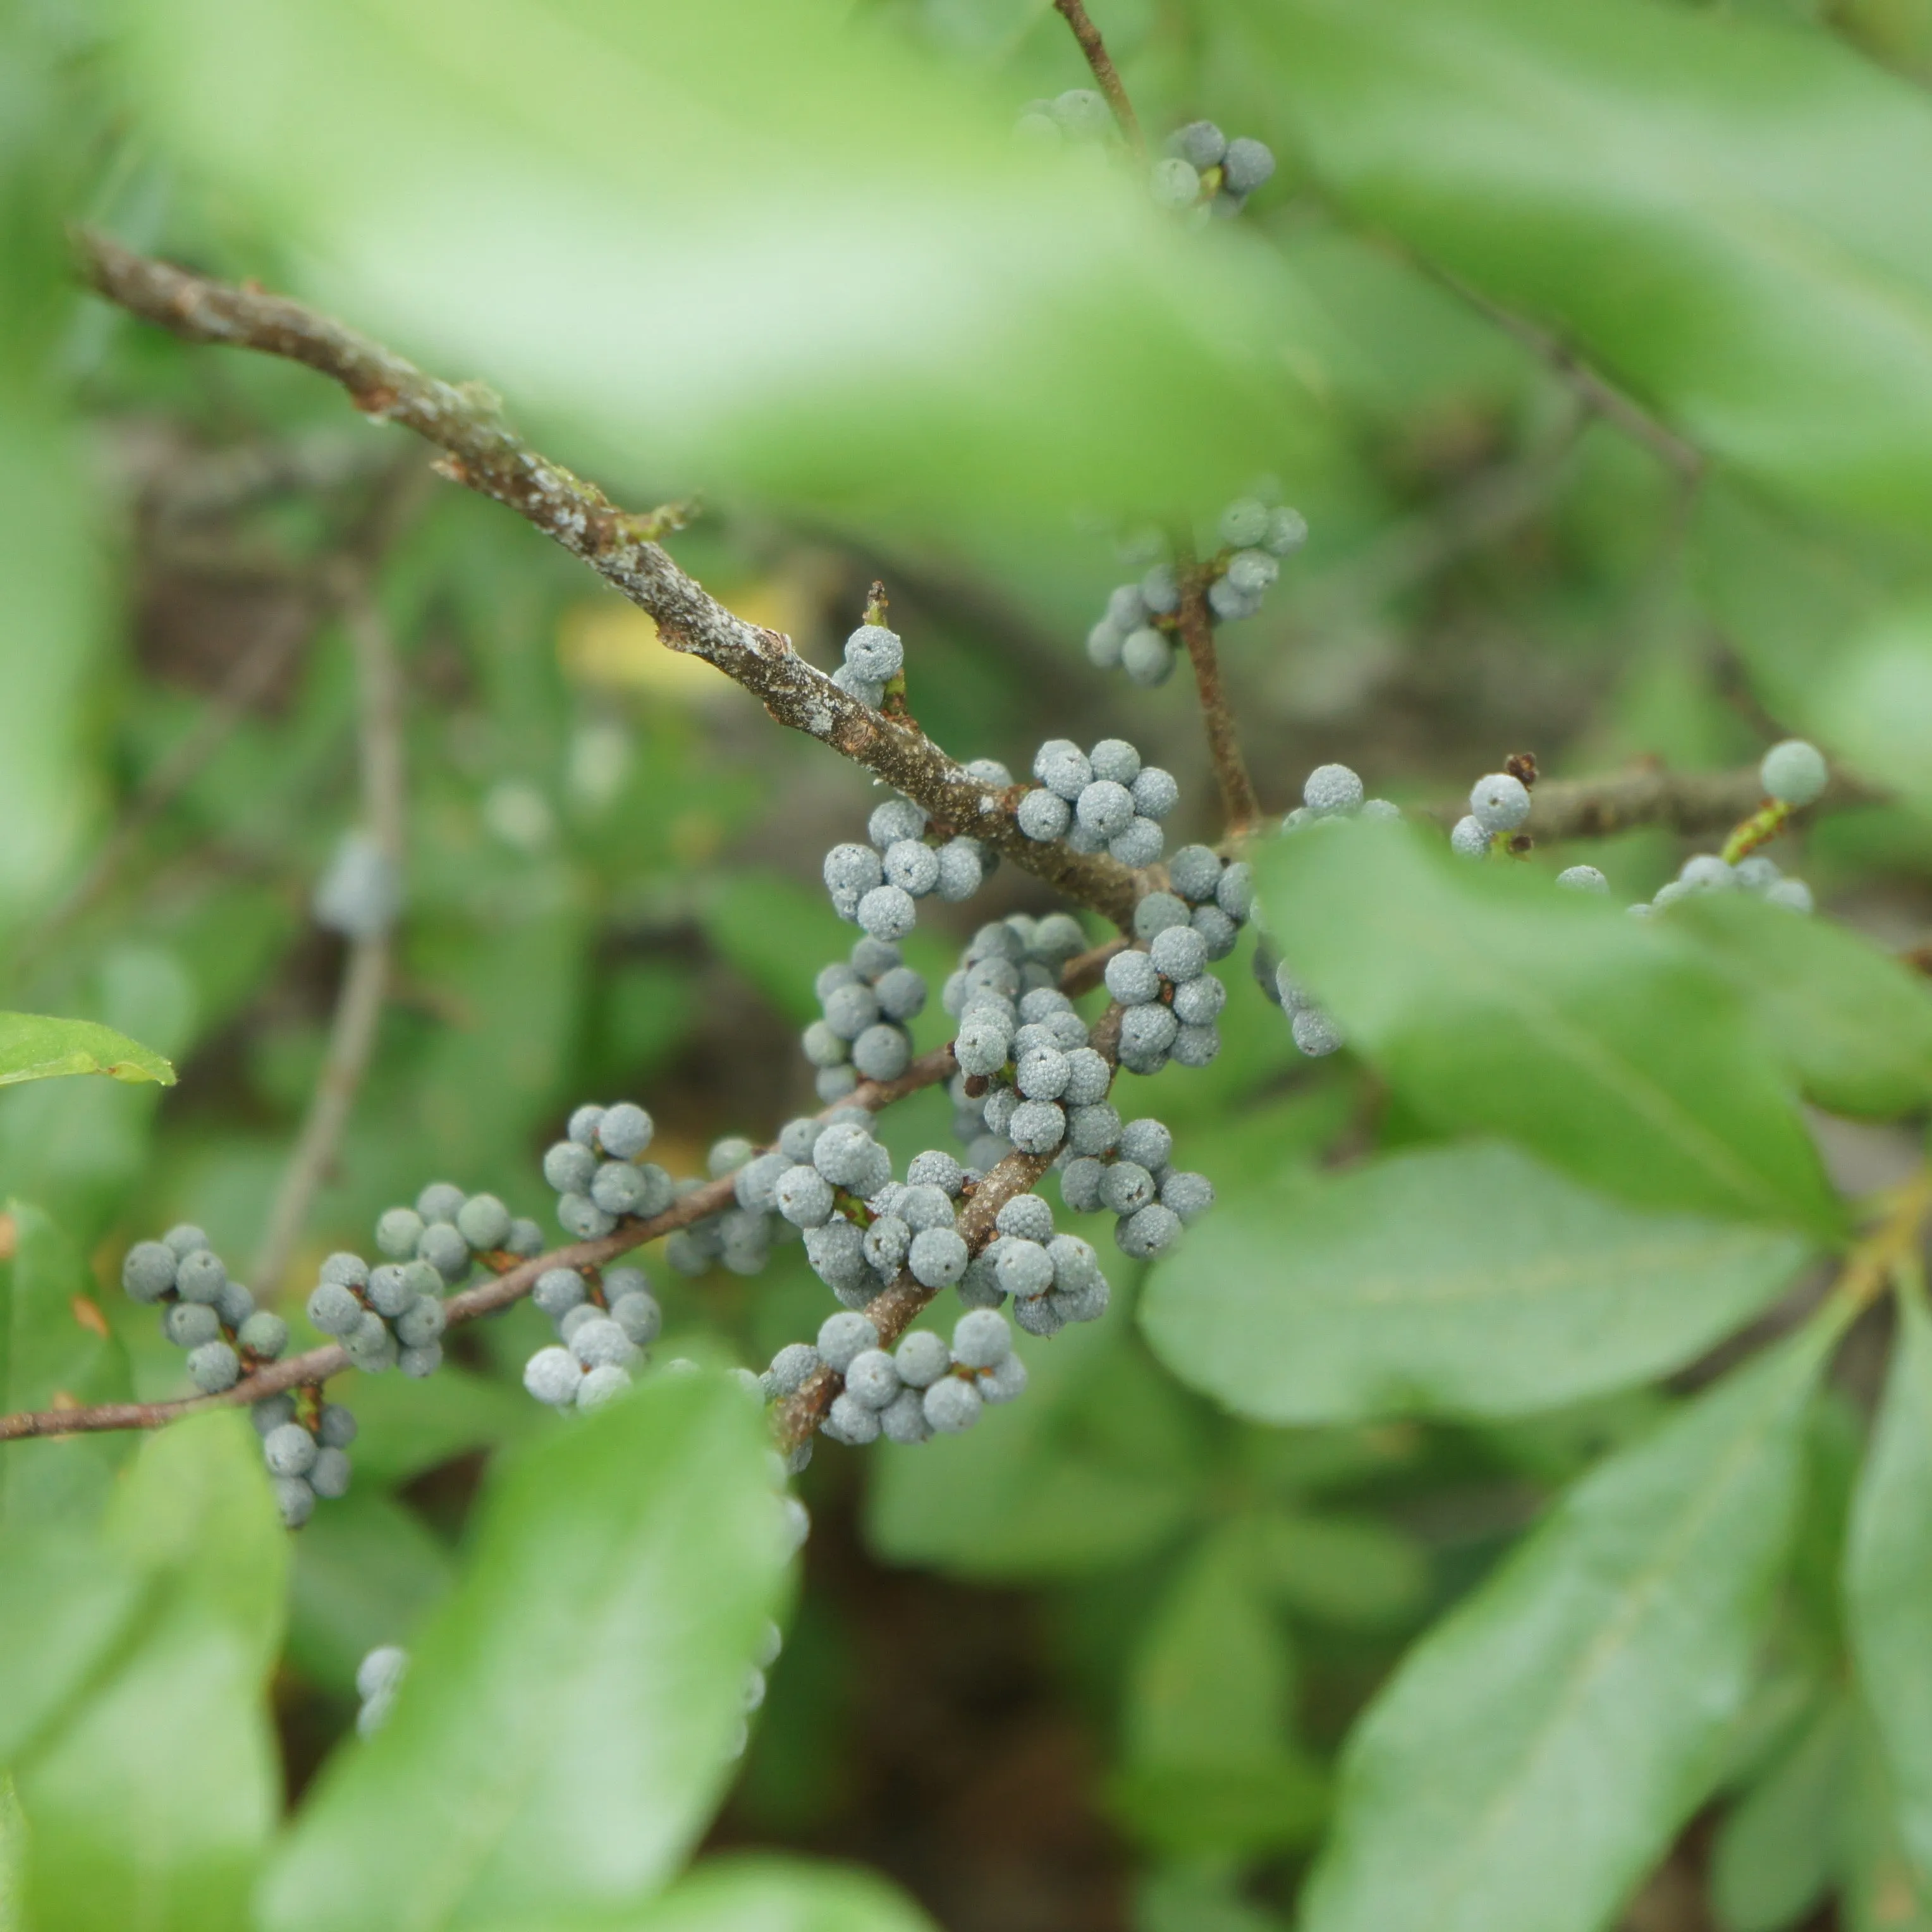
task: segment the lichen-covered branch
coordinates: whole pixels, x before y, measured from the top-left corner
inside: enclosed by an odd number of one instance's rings
[[[477,387],[442,382],[358,332],[289,299],[202,276],[137,254],[98,233],[78,238],[82,268],[91,286],[111,302],[190,340],[244,348],[300,362],[339,383],[364,415],[401,424],[445,452],[441,473],[510,508],[580,560],[652,617],[668,646],[700,657],[759,698],[774,720],[823,741],[923,806],[939,824],[983,842],[1072,899],[1124,926],[1136,898],[1136,874],[1112,859],[1024,838],[1003,794],[976,780],[918,730],[888,718],[847,694],[795,652],[788,638],[737,617],[680,568],[656,538],[675,520],[665,513],[636,514],[614,506],[600,490],[528,446],[502,422],[495,399]]]

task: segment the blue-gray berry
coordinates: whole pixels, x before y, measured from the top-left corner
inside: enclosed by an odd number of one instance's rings
[[[1198,170],[1204,170],[1220,164],[1227,152],[1228,143],[1220,128],[1211,121],[1202,119],[1184,124],[1169,137],[1167,145],[1168,152],[1189,162]]]
[[[612,1296],[608,1304],[610,1316],[634,1346],[642,1349],[656,1340],[662,1328],[662,1312],[654,1297],[646,1292],[638,1290]]]
[[[272,1478],[272,1488],[278,1511],[285,1527],[292,1530],[302,1528],[312,1515],[316,1494],[307,1481],[300,1477],[279,1476]]]
[[[1182,1227],[1178,1215],[1156,1201],[1116,1222],[1115,1240],[1123,1252],[1134,1258],[1150,1258],[1166,1251],[1178,1237]]]
[[[807,1343],[795,1342],[781,1348],[775,1356],[764,1380],[773,1397],[783,1397],[795,1394],[821,1366],[821,1358],[815,1348]]]
[[[1117,954],[1107,962],[1104,971],[1104,982],[1112,998],[1125,1006],[1135,1007],[1156,1000],[1161,991],[1161,976],[1149,953],[1130,950]]]
[[[268,1310],[257,1310],[248,1316],[236,1330],[237,1345],[260,1360],[272,1360],[279,1357],[286,1347],[289,1337],[288,1325],[283,1318]]]
[[[170,1228],[162,1238],[162,1241],[178,1259],[196,1250],[208,1248],[210,1244],[206,1232],[195,1224],[182,1223]]]
[[[309,1430],[298,1423],[290,1422],[279,1426],[262,1438],[263,1460],[272,1475],[298,1476],[305,1475],[315,1462],[319,1446]]]
[[[216,1338],[202,1343],[189,1352],[185,1365],[188,1376],[196,1388],[206,1394],[218,1394],[232,1388],[239,1378],[241,1364],[235,1349],[226,1341]]]
[[[1263,142],[1243,136],[1229,142],[1222,162],[1224,182],[1230,192],[1244,196],[1264,184],[1272,176],[1276,165],[1274,155]]]
[[[1074,1156],[1096,1156],[1106,1153],[1116,1145],[1122,1126],[1119,1112],[1109,1103],[1101,1102],[1067,1108],[1066,1148]]]
[[[1149,959],[1161,977],[1178,984],[1196,978],[1204,971],[1206,963],[1206,946],[1203,938],[1191,925],[1169,926],[1154,935],[1149,946]]]
[[[1267,532],[1261,541],[1270,552],[1279,558],[1289,555],[1299,550],[1306,542],[1309,531],[1306,520],[1298,510],[1279,507],[1270,512]]]
[[[425,1348],[440,1340],[447,1327],[447,1312],[444,1303],[436,1297],[424,1296],[417,1298],[394,1322],[394,1332],[404,1350]]]
[[[122,1283],[124,1290],[134,1301],[144,1304],[156,1304],[174,1286],[178,1256],[164,1242],[146,1240],[131,1247],[123,1260]]]
[[[619,1217],[640,1212],[647,1190],[640,1170],[625,1161],[610,1160],[601,1163],[588,1190],[592,1202],[606,1214]]]
[[[936,1187],[950,1199],[957,1199],[964,1183],[964,1169],[955,1157],[942,1150],[927,1150],[914,1156],[906,1170],[908,1185]]]
[[[911,896],[900,886],[888,884],[872,888],[860,898],[856,910],[857,922],[872,937],[895,941],[913,930],[916,922],[916,904]]]
[[[882,1429],[877,1411],[854,1400],[849,1392],[841,1392],[831,1402],[821,1429],[832,1439],[852,1446],[864,1446],[877,1439]]]
[[[453,1222],[466,1196],[465,1191],[448,1182],[432,1182],[419,1192],[415,1207],[425,1223]],[[574,1130],[586,1113],[595,1113],[601,1118],[602,1108],[580,1108],[571,1118],[571,1138],[578,1138]]]
[[[921,838],[928,818],[924,808],[908,798],[895,796],[877,806],[868,818],[868,837],[881,852],[898,841]]]
[[[997,1246],[994,1270],[998,1285],[1004,1291],[1020,1301],[1046,1293],[1052,1286],[1052,1264],[1046,1246],[1039,1242],[1020,1238],[1002,1237]]]
[[[886,882],[899,887],[915,899],[930,894],[938,885],[940,864],[938,853],[932,848],[918,839],[904,839],[895,842],[884,854]]]
[[[908,1387],[891,1403],[877,1413],[881,1434],[891,1442],[908,1445],[927,1441],[933,1432],[924,1415],[922,1393],[916,1388]]]
[[[559,1192],[586,1192],[599,1163],[592,1148],[572,1139],[554,1144],[544,1156],[542,1171],[547,1184]],[[385,1240],[384,1228],[393,1226],[395,1239],[399,1242],[406,1227],[413,1227],[408,1246],[400,1252],[412,1255],[423,1228],[421,1219],[409,1209],[391,1210],[378,1227],[377,1240],[385,1252],[396,1253],[399,1250]],[[406,1224],[398,1217],[408,1216]]]
[[[925,1286],[935,1289],[952,1285],[964,1275],[970,1257],[965,1240],[952,1227],[937,1227],[924,1229],[912,1237],[906,1263],[916,1280]]]
[[[1199,196],[1201,184],[1199,172],[1186,160],[1178,156],[1170,156],[1154,162],[1150,171],[1150,190],[1156,204],[1163,208],[1178,208],[1190,206]]]
[[[850,1062],[857,1072],[866,1079],[883,1082],[896,1079],[906,1070],[912,1057],[908,1036],[899,1026],[882,1022],[866,1029],[853,1043]]]
[[[1072,810],[1067,801],[1048,789],[1037,788],[1028,790],[1022,798],[1015,814],[1018,829],[1028,838],[1041,843],[1064,837],[1071,822]]]
[[[1150,1172],[1144,1166],[1130,1158],[1120,1158],[1108,1168],[1101,1180],[1098,1192],[1102,1206],[1118,1216],[1131,1215],[1157,1198],[1157,1190]]]
[[[1473,813],[1460,818],[1452,830],[1450,838],[1450,849],[1460,856],[1478,860],[1486,856],[1490,850],[1492,834]]]
[[[1346,764],[1329,764],[1316,767],[1305,780],[1303,795],[1304,807],[1311,813],[1321,817],[1344,815],[1354,812],[1363,802],[1365,789],[1360,777]]]
[[[1121,641],[1119,664],[1131,682],[1146,688],[1155,688],[1165,682],[1174,669],[1175,652],[1170,639],[1162,630],[1145,625],[1131,632]]]
[[[944,1340],[937,1334],[928,1330],[912,1330],[902,1339],[894,1358],[895,1372],[899,1381],[910,1388],[920,1390],[932,1385],[949,1371],[951,1358]]]
[[[1469,794],[1470,813],[1490,833],[1511,832],[1522,826],[1529,816],[1532,804],[1530,794],[1520,780],[1508,773],[1491,773],[1478,780]]]
[[[1106,1170],[1101,1162],[1095,1158],[1084,1156],[1071,1160],[1060,1172],[1060,1196],[1070,1212],[1085,1214],[1096,1211],[1100,1207],[1099,1185]]]
[[[863,1250],[866,1262],[878,1274],[889,1279],[903,1265],[911,1244],[912,1230],[902,1218],[892,1213],[878,1215],[863,1233]]]
[[[323,1282],[310,1293],[305,1307],[310,1323],[322,1334],[340,1338],[345,1337],[357,1327],[366,1310],[353,1291],[337,1282]]]
[[[1176,988],[1172,1003],[1173,1010],[1184,1027],[1212,1025],[1225,1005],[1227,994],[1224,983],[1214,975],[1204,974]]]
[[[294,1396],[284,1393],[259,1399],[250,1404],[250,1419],[259,1436],[266,1436],[272,1430],[294,1419],[297,1408]]]
[[[1345,1042],[1343,1036],[1337,1024],[1322,1010],[1311,1007],[1294,1014],[1292,1023],[1292,1033],[1294,1044],[1301,1052],[1311,1058],[1324,1056],[1339,1050]]]
[[[368,1304],[385,1318],[394,1318],[416,1301],[418,1292],[407,1270],[401,1265],[391,1263],[381,1264],[373,1270],[364,1292]]]
[[[1760,779],[1767,796],[1796,808],[1811,803],[1823,793],[1830,777],[1826,761],[1817,747],[1806,741],[1792,739],[1774,745],[1764,755],[1760,764]]]
[[[1054,1101],[1027,1100],[1014,1108],[1004,1131],[1016,1148],[1023,1152],[1039,1155],[1050,1153],[1059,1147],[1065,1136],[1065,1116],[1063,1109]]]
[[[500,1250],[508,1233],[512,1219],[508,1208],[498,1196],[484,1192],[470,1197],[458,1211],[454,1223],[458,1230],[472,1249],[482,1252]]]
[[[566,1137],[572,1141],[593,1149],[597,1144],[597,1132],[604,1109],[596,1103],[586,1103],[573,1110],[566,1124]],[[421,1198],[417,1204],[426,1219],[438,1218],[423,1205]]]
[[[578,1361],[586,1370],[608,1365],[624,1366],[635,1358],[637,1348],[619,1324],[604,1314],[576,1324],[567,1344]]]
[[[845,1394],[854,1402],[869,1409],[880,1409],[896,1398],[904,1384],[892,1355],[877,1348],[861,1351],[849,1364],[844,1374]]]
[[[1598,867],[1580,863],[1567,868],[1558,874],[1555,883],[1558,886],[1575,891],[1606,896],[1610,889],[1606,877]]]
[[[576,1358],[567,1347],[552,1346],[538,1351],[526,1363],[522,1377],[526,1390],[538,1400],[554,1407],[566,1407],[574,1403],[584,1373]]]
[[[904,668],[904,644],[899,635],[884,626],[868,622],[855,629],[847,638],[844,649],[844,662],[862,676],[881,683],[889,681]]]
[[[1238,500],[1227,506],[1219,519],[1218,532],[1222,542],[1232,548],[1241,549],[1260,543],[1267,533],[1269,523],[1269,508],[1257,498],[1248,497]]]
[[[1170,1008],[1157,1003],[1129,1009],[1124,1016],[1120,1034],[1120,1060],[1132,1070],[1141,1070],[1136,1062],[1157,1061],[1171,1049],[1179,1024]]]
[[[831,1315],[822,1323],[817,1338],[818,1352],[827,1366],[842,1376],[853,1360],[861,1352],[878,1347],[878,1333],[873,1322],[862,1313],[848,1310]]]
[[[577,1240],[595,1240],[610,1233],[616,1226],[616,1217],[598,1205],[589,1195],[574,1192],[560,1196],[556,1208],[556,1220],[566,1232]]]
[[[1160,1184],[1160,1198],[1162,1204],[1172,1211],[1184,1224],[1190,1224],[1211,1208],[1215,1197],[1214,1186],[1206,1176],[1191,1172],[1173,1172],[1167,1174]]]
[[[227,1281],[226,1270],[220,1259],[210,1249],[196,1249],[179,1259],[176,1270],[175,1288],[182,1301],[214,1305]]]
[[[324,1499],[338,1499],[346,1494],[350,1486],[352,1468],[350,1456],[340,1448],[324,1447],[320,1449],[305,1479],[315,1496]]]
[[[468,1271],[471,1258],[470,1246],[454,1223],[438,1222],[428,1226],[418,1244],[418,1257],[429,1264],[447,1281],[454,1282]]]
[[[388,1209],[379,1217],[375,1228],[375,1243],[380,1252],[400,1261],[412,1257],[424,1227],[422,1219],[412,1207],[400,1206]],[[572,1154],[582,1154],[584,1151],[567,1142],[561,1144]],[[550,1156],[547,1154],[543,1166],[547,1180],[549,1177]]]
[[[358,1423],[352,1412],[341,1404],[325,1404],[320,1412],[314,1432],[324,1448],[346,1448],[353,1443],[358,1433]]]
[[[922,1407],[927,1424],[937,1434],[962,1433],[977,1420],[982,1406],[980,1393],[969,1382],[956,1376],[946,1376],[932,1385],[923,1393]]]
[[[251,1292],[242,1284],[231,1279],[224,1282],[214,1304],[222,1323],[230,1329],[238,1329],[254,1312],[255,1305]]]
[[[962,1314],[954,1327],[952,1354],[961,1365],[977,1370],[992,1369],[1012,1353],[1012,1336],[1006,1320],[994,1310],[978,1309]]]
[[[1053,1222],[1050,1204],[1036,1192],[1017,1194],[1003,1204],[994,1220],[998,1234],[1044,1245],[1052,1238]]]

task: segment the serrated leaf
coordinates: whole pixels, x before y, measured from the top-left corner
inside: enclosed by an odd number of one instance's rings
[[[1362,1719],[1345,1751],[1336,1826],[1304,1898],[1306,1932],[1596,1932],[1708,1791],[1730,1724],[1744,1702],[1799,1496],[1803,1416],[1826,1338],[1809,1331],[1700,1396],[1647,1441],[1610,1457],[1565,1498],[1514,1556],[1414,1649]]]
[[[639,1905],[664,1882],[704,1825],[725,1781],[748,1661],[779,1584],[777,1513],[757,1416],[735,1388],[698,1376],[659,1378],[517,1456],[486,1497],[460,1586],[412,1643],[410,1670],[388,1723],[367,1742],[350,1739],[331,1761],[265,1880],[257,1910],[271,1932],[348,1932],[378,1924],[403,1931],[614,1912]]]
[[[1648,1380],[1696,1357],[1776,1297],[1807,1255],[1803,1240],[1776,1229],[1690,1216],[1647,1214],[1588,1191],[1505,1146],[1483,1144],[1415,1150],[1330,1177],[1297,1177],[1225,1198],[1152,1273],[1141,1315],[1150,1346],[1180,1378],[1243,1414],[1265,1422],[1332,1423],[1412,1412],[1466,1417],[1527,1414]]]
[[[153,1082],[164,1086],[174,1085],[176,1078],[171,1063],[128,1036],[98,1022],[18,1013],[0,1013],[0,1086],[65,1076],[103,1074],[124,1082]]]
[[[1245,9],[1256,31],[1279,52],[1296,118],[1321,174],[1355,209],[1498,302],[1552,326],[1705,450],[1790,495],[1914,530],[1932,508],[1932,232],[1922,206],[1888,185],[1932,172],[1932,105],[1826,37],[1758,20],[1612,0],[1553,8],[1524,0],[1453,0],[1420,9],[1396,0],[1272,0]]]
[[[1932,1624],[1927,1611],[1932,1597],[1932,1321],[1918,1297],[1900,1297],[1900,1326],[1893,1362],[1853,1509],[1844,1573],[1850,1640],[1864,1701],[1879,1737],[1894,1799],[1898,1834],[1924,1876],[1932,1879]]]
[[[1137,170],[1023,153],[1011,140],[1011,106],[836,10],[740,0],[697,8],[560,0],[540,4],[290,2],[266,13],[236,0],[145,0],[127,70],[174,150],[314,268],[316,290],[362,321],[484,370],[515,404],[565,414],[596,457],[711,487],[745,489],[825,515],[872,514],[902,525],[1065,515],[1070,506],[1216,502],[1253,471],[1306,448],[1314,411],[1276,338],[1300,298],[1279,260],[1241,235],[1184,235],[1152,208]],[[326,117],[302,111],[320,91],[333,104]]]
[[[28,1882],[30,1922],[73,1932],[223,1932],[246,1925],[248,1894],[280,1805],[280,1773],[268,1720],[265,1688],[279,1640],[286,1539],[275,1514],[255,1433],[244,1416],[227,1411],[188,1418],[144,1443],[110,1523],[111,1551],[148,1569],[155,1580],[130,1642],[91,1690],[18,1766],[19,1790],[32,1846]]]
[[[1423,1117],[1444,1128],[1499,1133],[1600,1188],[1652,1206],[1698,1210],[1837,1234],[1844,1219],[1778,1071],[1763,1053],[1735,990],[1686,938],[1586,895],[1560,892],[1522,868],[1456,860],[1436,838],[1406,826],[1330,821],[1274,843],[1256,860],[1270,932],[1292,969],[1338,1016],[1349,1038]]]

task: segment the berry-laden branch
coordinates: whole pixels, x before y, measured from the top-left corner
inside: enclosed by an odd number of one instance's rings
[[[291,300],[207,278],[140,255],[98,233],[78,238],[82,271],[92,288],[111,302],[190,340],[245,348],[302,363],[339,383],[365,416],[398,423],[446,452],[440,473],[513,509],[651,616],[668,646],[700,657],[760,698],[774,720],[826,742],[923,807],[937,820],[992,847],[1072,900],[1125,926],[1138,895],[1132,871],[1108,856],[1030,841],[1019,832],[1004,796],[971,776],[922,733],[880,714],[799,656],[787,637],[737,617],[684,572],[656,539],[677,522],[675,512],[631,514],[612,504],[598,489],[528,446],[502,422],[495,399],[475,386],[455,386],[430,376],[373,340]]]
[[[1683,772],[1647,765],[1598,778],[1568,781],[1545,779],[1535,785],[1525,830],[1538,844],[1602,838],[1646,826],[1662,826],[1690,836],[1727,831],[1760,810],[1766,794],[1760,765],[1721,772]],[[1822,792],[1801,816],[1886,802],[1887,793],[1840,768],[1833,771]],[[1469,810],[1466,800],[1428,808],[1428,815],[1446,829]]]
[[[0,1415],[0,1441],[160,1427],[203,1408],[248,1405],[301,1388],[320,1385],[354,1365],[346,1348],[332,1343],[269,1364],[218,1394],[151,1403],[112,1403]],[[524,1298],[547,1270],[598,1268],[632,1250],[692,1226],[731,1206],[736,1177],[728,1174],[693,1187],[665,1210],[647,1219],[624,1220],[610,1234],[517,1262],[490,1280],[448,1298],[444,1306],[448,1325],[453,1327],[495,1312]],[[874,1112],[954,1076],[958,1066],[950,1043],[922,1056],[892,1081],[864,1082],[820,1118],[856,1106]]]
[[[1138,158],[1144,159],[1146,144],[1135,112],[1101,34],[1081,0],[1054,0],[1054,4],[1072,31],[1132,152]]]

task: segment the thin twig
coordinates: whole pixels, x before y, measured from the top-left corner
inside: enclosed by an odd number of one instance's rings
[[[682,570],[655,539],[677,521],[674,512],[629,514],[612,504],[601,490],[530,448],[502,423],[494,397],[432,377],[372,340],[292,301],[194,274],[90,233],[76,238],[83,273],[96,291],[131,312],[191,340],[242,347],[300,362],[338,382],[366,416],[397,422],[446,452],[440,472],[513,509],[651,616],[667,646],[702,658],[760,698],[774,720],[826,742],[926,808],[937,823],[984,842],[1071,899],[1126,926],[1138,893],[1135,874],[1104,854],[1077,854],[1061,842],[1034,842],[1020,832],[1006,796],[976,779],[922,734],[890,719],[848,694],[796,653],[788,638],[736,616]]]
[[[316,1192],[334,1166],[349,1118],[373,1054],[390,976],[392,938],[388,926],[357,937],[350,944],[322,1064],[302,1130],[282,1173],[250,1276],[258,1296],[269,1298],[278,1290]],[[358,703],[358,758],[365,830],[392,878],[400,878],[406,854],[403,700],[397,657],[387,624],[372,591],[367,566],[350,563],[341,572],[340,602],[355,661]]]
[[[1082,0],[1053,0],[1056,8],[1069,25],[1131,151],[1137,158],[1144,160],[1146,151],[1144,140],[1132,106],[1099,29],[1090,17]]]
[[[1222,684],[1207,597],[1208,574],[1196,561],[1190,547],[1184,543],[1177,546],[1176,572],[1180,595],[1177,624],[1192,664],[1211,759],[1227,820],[1226,836],[1239,838],[1261,817],[1261,807],[1245,760]]]
[[[1544,780],[1535,784],[1526,832],[1540,844],[1606,837],[1641,826],[1660,825],[1691,836],[1729,830],[1762,805],[1765,794],[1756,764],[1724,772],[1681,772],[1648,765],[1595,778],[1570,781]],[[1841,770],[1834,770],[1822,798],[1792,817],[1800,824],[1826,812],[1885,803],[1886,792]],[[1447,827],[1469,809],[1466,799],[1430,806],[1426,814]]]

